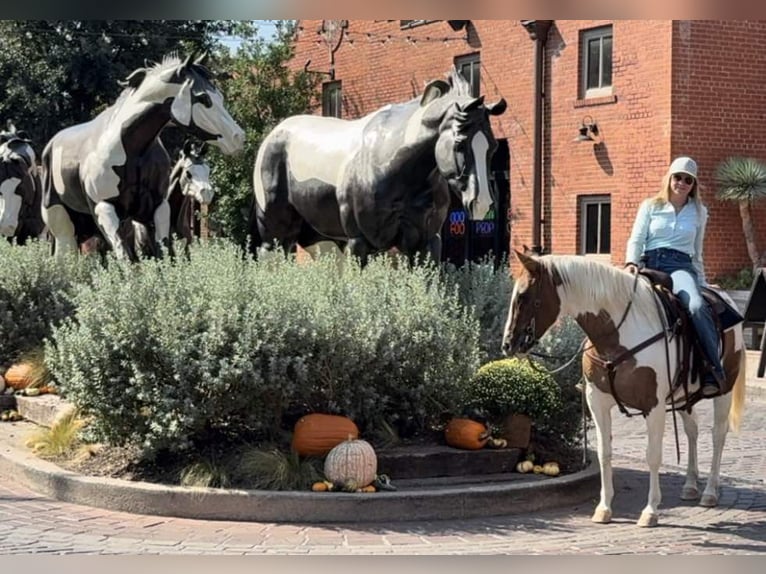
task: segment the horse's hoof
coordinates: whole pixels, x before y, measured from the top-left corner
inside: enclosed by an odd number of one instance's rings
[[[681,496],[681,500],[685,500],[687,501],[692,500],[696,500],[700,498],[700,494],[698,488],[693,486],[684,486],[682,490]]]
[[[699,505],[705,507],[713,507],[717,506],[718,502],[718,497],[714,495],[704,494],[700,500]]]
[[[612,514],[611,510],[605,509],[599,509],[597,508],[594,513],[592,517],[592,522],[601,524],[605,524],[610,523],[612,518]]]
[[[637,523],[638,527],[653,527],[657,526],[658,522],[658,515],[654,513],[648,512],[642,512],[642,513]]]

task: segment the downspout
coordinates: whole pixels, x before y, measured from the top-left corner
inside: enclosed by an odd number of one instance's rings
[[[534,80],[534,102],[533,179],[532,214],[532,252],[536,254],[543,254],[543,249],[541,237],[542,220],[542,211],[543,135],[543,114],[545,101],[544,84],[544,59],[548,33],[554,20],[522,20],[521,23],[535,42],[534,57],[535,61]]]

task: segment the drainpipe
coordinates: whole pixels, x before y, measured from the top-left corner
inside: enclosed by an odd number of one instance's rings
[[[542,214],[542,174],[543,168],[542,161],[543,115],[545,96],[543,85],[544,77],[544,62],[545,48],[549,30],[554,20],[522,20],[521,23],[535,42],[534,99],[533,182],[532,213],[532,252],[536,254],[542,254],[543,250],[541,238],[541,228],[543,223]]]

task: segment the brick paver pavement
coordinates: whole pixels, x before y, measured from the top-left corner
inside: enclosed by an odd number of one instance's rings
[[[644,424],[641,418],[625,419],[615,411],[614,436],[616,497],[614,522],[609,525],[594,525],[589,519],[596,500],[579,505],[528,515],[441,522],[409,522],[361,525],[303,525],[206,521],[128,514],[58,502],[19,487],[7,479],[0,480],[0,554],[432,554],[478,554],[501,553],[534,554],[710,554],[714,553],[743,554],[766,553],[766,400],[750,400],[740,436],[729,435],[722,466],[723,488],[719,507],[708,509],[678,500],[683,477],[676,463],[671,421],[668,417],[662,484],[661,527],[641,530],[634,524],[646,499],[648,477],[643,459],[645,445]],[[701,475],[705,478],[711,453],[708,424],[712,413],[709,404],[700,405],[701,430],[700,443]],[[681,465],[685,464],[685,447],[683,441]]]

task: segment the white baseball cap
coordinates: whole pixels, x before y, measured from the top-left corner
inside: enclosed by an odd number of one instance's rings
[[[673,160],[668,170],[670,174],[681,173],[687,174],[697,179],[697,164],[691,157],[682,156]]]

